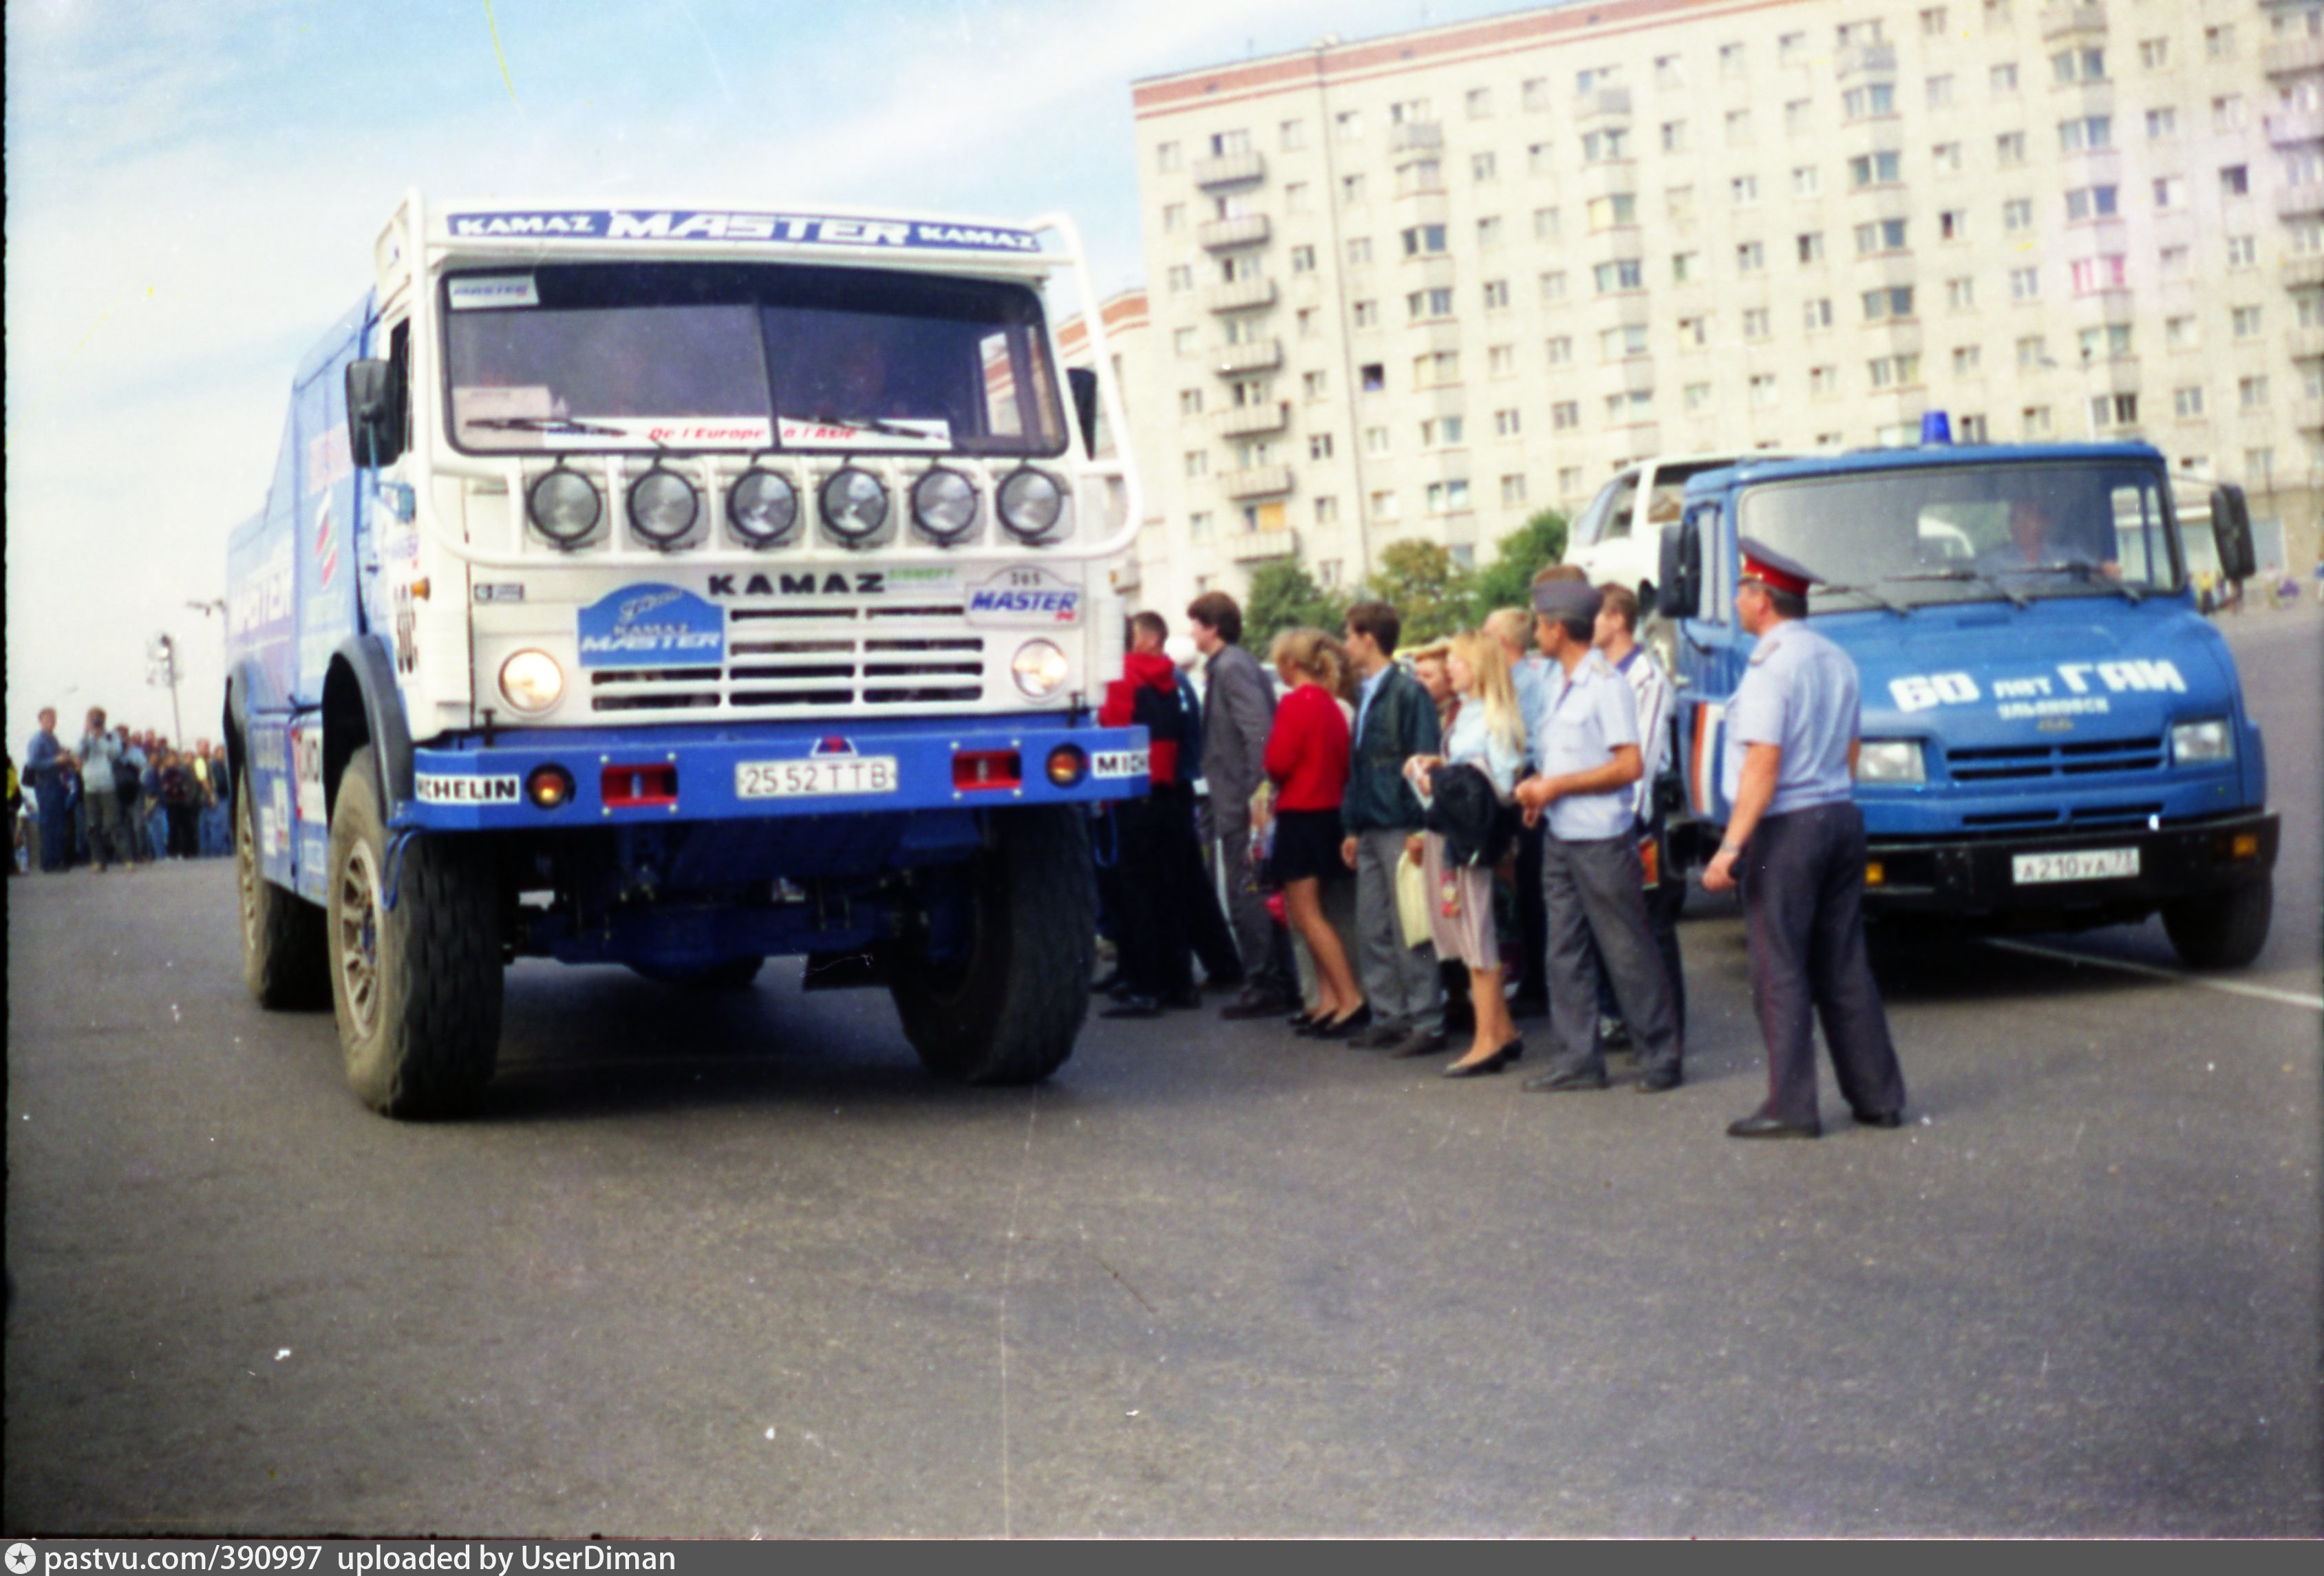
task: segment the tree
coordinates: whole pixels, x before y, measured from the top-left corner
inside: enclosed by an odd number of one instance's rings
[[[1347,600],[1318,585],[1304,567],[1295,558],[1280,558],[1263,563],[1252,573],[1244,604],[1242,644],[1263,659],[1275,635],[1286,629],[1306,626],[1325,630],[1336,636],[1343,626]]]
[[[1439,638],[1468,622],[1471,612],[1474,578],[1471,572],[1456,562],[1446,546],[1418,539],[1405,539],[1382,548],[1370,582],[1374,596],[1397,607],[1402,624],[1401,644],[1418,645]]]
[[[1503,607],[1529,608],[1533,576],[1542,568],[1562,561],[1568,537],[1568,520],[1557,510],[1544,510],[1532,516],[1522,528],[1499,540],[1495,558],[1476,577],[1475,598],[1480,615]]]

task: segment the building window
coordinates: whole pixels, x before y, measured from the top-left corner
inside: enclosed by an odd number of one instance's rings
[[[1521,85],[1521,103],[1523,109],[1528,112],[1545,111],[1549,106],[1549,96],[1546,78],[1536,78],[1525,80]]]
[[[1521,415],[1517,409],[1511,408],[1495,410],[1494,417],[1496,436],[1503,438],[1516,437],[1520,433]]]
[[[1954,78],[1950,73],[1929,77],[1925,84],[1928,106],[1932,108],[1950,107],[1954,102]]]
[[[1369,511],[1371,518],[1377,521],[1394,521],[1400,516],[1399,495],[1393,490],[1381,490],[1371,493],[1369,499]]]
[[[2255,337],[2261,331],[2262,310],[2259,306],[2235,307],[2231,312],[2231,328],[2233,336],[2239,339]],[[2307,300],[2303,298],[2302,306],[2306,308]]]
[[[1484,308],[1489,311],[1505,309],[1508,307],[1510,300],[1508,284],[1506,280],[1488,281],[1482,286],[1482,297]]]
[[[1163,226],[1166,232],[1175,232],[1183,230],[1185,225],[1186,208],[1184,203],[1176,203],[1165,206],[1162,211]]]
[[[2150,71],[2162,70],[2168,67],[2170,40],[2166,37],[2156,37],[2141,41],[2137,46],[2142,68]]]
[[[1707,382],[1698,382],[1683,385],[1683,395],[1684,409],[1689,411],[1695,411],[1708,407],[1711,401],[1712,385]]]
[[[2112,359],[2128,357],[2132,353],[2133,338],[2132,325],[2116,324],[2089,327],[2080,333],[2078,346],[2082,360],[2086,363],[2094,359]]]
[[[1344,143],[1359,141],[1362,138],[1362,118],[1360,109],[1340,112],[1335,117],[1335,125],[1339,140]]]
[[[1856,248],[1860,256],[1904,250],[1907,221],[1901,219],[1886,219],[1858,226],[1855,229]]]
[[[1365,429],[1364,434],[1365,451],[1368,456],[1378,456],[1388,455],[1391,447],[1389,431],[1386,427],[1372,427]]]
[[[1577,401],[1569,401],[1552,403],[1551,415],[1553,428],[1560,430],[1572,429],[1579,426],[1579,406]]]
[[[1895,183],[1900,178],[1900,155],[1894,152],[1885,152],[1854,158],[1848,161],[1851,189],[1860,189],[1877,184]]]
[[[1566,273],[1561,270],[1545,273],[1540,276],[1540,289],[1541,300],[1545,302],[1555,302],[1564,300],[1566,294]]]
[[[1197,331],[1192,327],[1181,327],[1174,330],[1172,341],[1174,354],[1181,357],[1194,355],[1197,346]]]
[[[1956,311],[1969,310],[1974,309],[1974,279],[1964,276],[1949,279],[1946,282],[1947,304],[1949,309]]]
[[[1500,501],[1504,507],[1522,504],[1526,498],[1526,477],[1521,474],[1504,475],[1500,477]]]
[[[1799,235],[1796,238],[1798,261],[1803,264],[1811,264],[1821,262],[1824,256],[1823,237],[1821,232]]]
[[[1490,88],[1479,88],[1467,90],[1465,97],[1465,107],[1468,117],[1472,120],[1489,118],[1492,114]]]
[[[2048,436],[2052,430],[2051,409],[2047,406],[2025,407],[2021,413],[2021,428],[2023,438],[2032,439]]]
[[[2172,176],[2155,179],[2153,183],[2154,205],[2159,208],[2180,208],[2185,207],[2187,200],[2184,177]]]
[[[1351,206],[1361,204],[1365,199],[1366,191],[1364,176],[1359,173],[1343,176],[1341,180],[1342,194],[1343,205]]]
[[[1886,287],[1862,293],[1861,300],[1865,322],[1871,323],[1914,317],[1914,291],[1912,286]]]
[[[1587,96],[1594,91],[1618,87],[1621,82],[1621,67],[1616,65],[1583,69],[1577,73],[1576,81],[1577,96]]]
[[[1303,244],[1291,248],[1290,254],[1292,272],[1296,274],[1313,272],[1315,267],[1315,253],[1313,244]]]
[[[2241,409],[2247,411],[2264,409],[2268,404],[2268,379],[2263,375],[2244,377],[2238,380],[2238,401]]]
[[[2227,238],[2227,263],[2230,268],[2255,266],[2256,262],[2255,237],[2249,235],[2230,236]]]
[[[2039,293],[2038,268],[2034,265],[2010,271],[2009,279],[2012,300],[2021,301],[2038,299]]]
[[[1360,366],[1359,374],[1361,392],[1369,394],[1385,392],[1384,364],[1366,364]]]
[[[1533,233],[1536,239],[1556,239],[1560,232],[1558,210],[1554,207],[1543,207],[1533,211]]]
[[[2167,319],[2165,325],[2166,347],[2173,352],[2196,348],[2200,344],[2199,320],[2192,315],[2181,315]]]
[[[1719,45],[1718,57],[1720,75],[1723,78],[1738,78],[1744,75],[1746,60],[1745,45],[1738,41]]]
[[[1187,451],[1184,456],[1184,475],[1188,477],[1200,477],[1208,475],[1208,455],[1206,450]]]
[[[1477,222],[1478,244],[1480,250],[1488,250],[1498,247],[1502,244],[1504,228],[1502,220],[1498,215],[1480,218]]]
[[[2207,59],[2216,60],[2232,58],[2235,52],[2235,29],[2232,23],[2206,27],[2204,34],[2206,55]]]
[[[1828,399],[1835,396],[1839,392],[1837,366],[1823,365],[1811,368],[1809,377],[1811,397],[1818,399]]]
[[[1626,259],[1598,264],[1592,272],[1596,292],[1600,295],[1642,288],[1641,265],[1637,261]]]
[[[1933,145],[1931,151],[1932,168],[1940,174],[1959,173],[1962,167],[1961,145],[1957,142],[1950,142]]]
[[[2182,419],[2199,419],[2204,415],[2204,389],[2199,385],[2176,388],[2173,392],[2174,415]]]
[[[1989,90],[1995,97],[2013,97],[2017,93],[2019,85],[2017,67],[2015,63],[1994,65],[1989,70]]]
[[[1805,63],[1807,57],[1807,34],[1802,31],[1794,31],[1780,35],[1777,41],[1779,65],[1791,66]]]
[[[1457,479],[1428,484],[1425,493],[1428,512],[1433,515],[1465,511],[1469,506],[1469,484],[1466,480]]]
[[[2148,110],[2145,115],[2146,134],[2150,140],[2160,140],[2175,135],[2175,108],[2166,106]]]
[[[1497,180],[1497,159],[1494,153],[1489,152],[1474,154],[1471,158],[1471,172],[1472,181],[1482,183]]]
[[[1167,289],[1173,293],[1183,292],[1191,289],[1193,284],[1193,272],[1191,266],[1183,264],[1171,266],[1167,272]]]
[[[1618,423],[1651,419],[1652,391],[1629,391],[1607,396],[1606,402],[1609,423]]]
[[[1740,317],[1743,335],[1747,341],[1757,342],[1766,341],[1771,336],[1770,314],[1767,309],[1746,309]]]
[[[1204,392],[1199,387],[1181,390],[1179,396],[1179,408],[1182,418],[1199,416],[1204,408]]]
[[[1593,232],[1618,226],[1634,225],[1637,221],[1635,195],[1627,193],[1619,193],[1589,199],[1586,210],[1589,227]]]
[[[1975,346],[1955,346],[1951,352],[1952,373],[1957,377],[1976,376],[1980,371],[1981,347]]]
[[[1683,220],[1693,217],[1694,200],[1694,187],[1691,184],[1669,187],[1665,191],[1666,216],[1674,220]]]
[[[2244,458],[2246,481],[2264,488],[2273,482],[2273,449],[2268,447],[2246,449]]]
[[[2247,195],[2249,190],[2248,171],[2247,166],[2239,164],[2221,168],[2218,172],[2220,189],[2222,196],[2229,197]]]
[[[1172,141],[1157,144],[1156,150],[1157,170],[1166,172],[1175,171],[1182,167],[1182,149],[1179,142]]]
[[[1333,434],[1328,433],[1310,434],[1308,440],[1308,456],[1311,461],[1327,460],[1333,457]]]
[[[2103,149],[2111,144],[2111,117],[2107,115],[2094,115],[2070,119],[2059,123],[2058,131],[2061,153],[2071,153],[2088,149]]]
[[[1312,188],[1309,182],[1288,183],[1285,188],[1285,198],[1286,211],[1291,214],[1303,214],[1312,211]]]
[[[1967,210],[1943,210],[1938,215],[1940,241],[1957,241],[1966,238],[1967,224]]]
[[[1808,300],[1804,304],[1804,328],[1810,332],[1831,327],[1834,320],[1833,304],[1829,297]]]
[[[2089,401],[2093,426],[2102,429],[2113,426],[2130,426],[2137,423],[2137,397],[2135,392],[2096,396]]]
[[[1733,206],[1739,207],[1755,206],[1758,200],[1758,189],[1756,176],[1746,175],[1734,178],[1730,180],[1730,196]]]
[[[1406,228],[1400,233],[1404,255],[1407,257],[1441,253],[1447,250],[1447,226],[1443,225],[1424,225]]]
[[[1874,389],[1912,386],[1919,382],[1919,356],[1914,354],[1902,354],[1872,359],[1868,364],[1869,381]]]
[[[1762,373],[1752,375],[1748,382],[1750,405],[1759,408],[1772,407],[1777,403],[1778,394],[1776,379],[1774,374]]]
[[[2107,185],[2070,190],[2066,195],[2067,216],[2070,222],[2110,217],[2117,213],[2117,187]]]
[[[1353,326],[1359,329],[1375,327],[1379,325],[1378,301],[1370,300],[1355,301],[1351,309]]]
[[[1289,152],[1302,150],[1306,146],[1305,122],[1302,117],[1281,122],[1279,145],[1283,151]]]
[[[1843,116],[1850,121],[1894,114],[1894,88],[1892,84],[1871,83],[1846,90],[1843,94]]]
[[[1784,107],[1786,134],[1794,136],[1805,134],[1812,129],[1812,100],[1803,98],[1787,101]]]
[[[1811,198],[1818,195],[1820,189],[1820,174],[1817,167],[1811,165],[1793,168],[1791,174],[1793,194],[1797,198]]]
[[[1924,8],[1919,13],[1920,31],[1923,37],[1940,37],[1947,33],[1947,8],[1942,5],[1932,8]]]
[[[1572,342],[1571,336],[1562,336],[1550,338],[1545,343],[1548,363],[1553,366],[1570,364],[1572,358]]]
[[[2052,365],[2047,352],[2045,336],[2036,335],[2020,337],[2015,343],[2016,364],[2022,370],[2030,370]]]
[[[1328,373],[1321,370],[1313,370],[1303,373],[1302,384],[1303,397],[1309,401],[1321,401],[1328,396]]]
[[[2006,230],[2015,232],[2031,227],[2033,221],[2033,210],[2031,198],[2018,198],[2006,201],[2003,206],[2003,220]]]
[[[2049,57],[2054,81],[2060,84],[2101,81],[2105,78],[2104,52],[2101,48],[2082,48],[2062,51]]]
[[[1407,297],[1408,317],[1413,320],[1449,317],[1452,311],[1452,291],[1450,287],[1438,287],[1410,292]]]
[[[1685,151],[1687,143],[1686,135],[1686,123],[1683,119],[1663,123],[1660,127],[1660,141],[1662,150],[1666,152],[1678,152]]]
[[[1415,386],[1420,388],[1451,386],[1460,382],[1459,352],[1444,350],[1428,353],[1415,358]]]
[[[1990,441],[1986,417],[1980,414],[1965,414],[1960,417],[1957,426],[1959,441],[1964,444],[1984,444]]]
[[[1750,115],[1748,109],[1738,109],[1726,112],[1723,118],[1724,144],[1729,148],[1748,146],[1752,141],[1752,129]]]
[[[1707,344],[1707,318],[1698,316],[1680,318],[1677,325],[1679,342],[1682,352],[1702,347]]]
[[[2000,134],[1997,139],[1996,154],[1997,165],[2004,168],[2021,166],[2025,161],[2026,151],[2025,138],[2024,132],[2012,132]]]
[[[1628,131],[1616,127],[1592,131],[1585,134],[1582,142],[1584,162],[1597,162],[1618,160],[1627,157]]]
[[[1601,360],[1611,361],[1647,355],[1647,332],[1644,325],[1630,325],[1601,330],[1600,335]]]
[[[1756,240],[1738,244],[1736,255],[1738,273],[1747,274],[1763,272],[1765,267],[1764,244]]]
[[[1315,524],[1322,526],[1335,524],[1338,519],[1337,498],[1332,495],[1319,495],[1314,501],[1314,516]],[[1319,576],[1326,585],[1333,584],[1337,581],[1339,566],[1336,559],[1318,565]]]
[[[1424,192],[1442,191],[1443,188],[1440,161],[1433,158],[1424,158],[1401,166],[1397,171],[1397,189],[1399,195]]]

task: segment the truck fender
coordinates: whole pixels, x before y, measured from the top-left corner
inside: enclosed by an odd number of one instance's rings
[[[391,820],[413,796],[414,751],[389,649],[378,635],[360,634],[348,637],[333,653],[323,687],[324,760],[323,768],[327,810],[335,810],[339,783],[348,761],[367,743],[378,772],[381,804]]]

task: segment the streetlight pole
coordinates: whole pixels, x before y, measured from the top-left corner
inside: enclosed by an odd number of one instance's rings
[[[174,641],[169,633],[161,632],[149,645],[149,684],[170,689],[172,706],[172,746],[182,748],[184,740],[179,698],[180,667]]]

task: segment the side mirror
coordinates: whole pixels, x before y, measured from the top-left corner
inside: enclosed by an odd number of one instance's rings
[[[1097,429],[1100,410],[1100,392],[1097,373],[1093,369],[1075,367],[1066,371],[1073,402],[1082,434],[1086,456],[1094,460],[1097,451]]]
[[[1690,511],[1678,523],[1665,527],[1661,532],[1659,577],[1655,598],[1658,613],[1673,621],[1700,617],[1702,575],[1700,513]]]
[[[374,468],[391,464],[402,453],[405,424],[401,389],[395,377],[393,364],[388,360],[368,359],[352,361],[346,369],[345,384],[350,448],[353,464],[359,468]]]
[[[2255,575],[2257,567],[2246,494],[2239,485],[2223,485],[2213,490],[2210,498],[2211,523],[2221,572],[2228,580],[2246,580]]]

